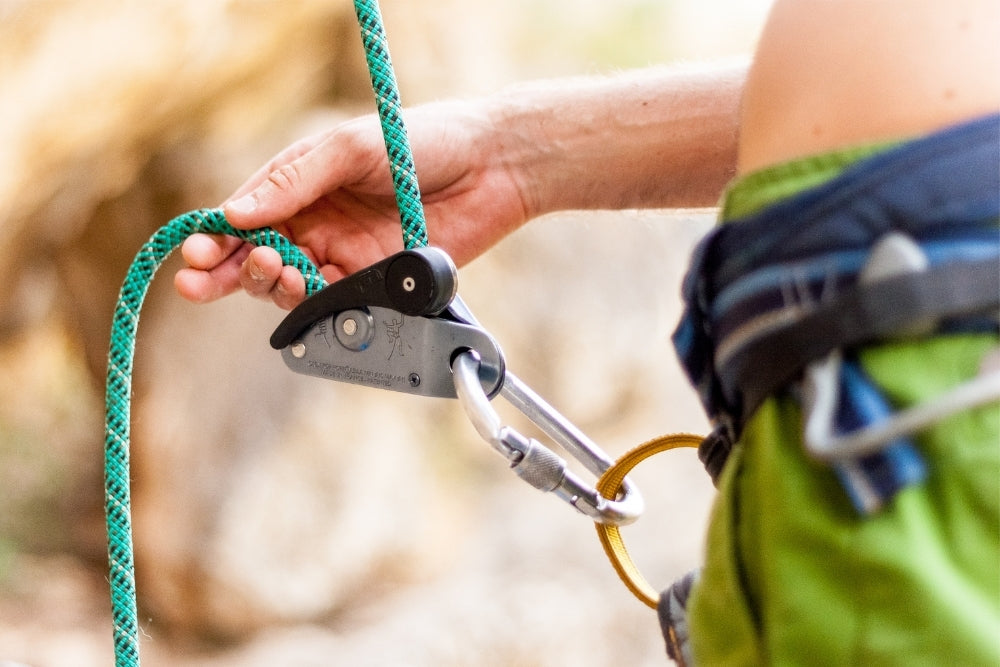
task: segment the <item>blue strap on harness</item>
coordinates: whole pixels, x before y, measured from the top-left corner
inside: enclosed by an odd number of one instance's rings
[[[855,459],[836,463],[833,468],[856,509],[863,514],[870,514],[879,510],[887,500],[906,487],[923,481],[928,473],[921,454],[909,438],[898,438],[886,444],[882,452]],[[840,364],[840,397],[834,422],[839,433],[848,433],[888,418],[892,413],[892,408],[872,380],[866,375],[856,360],[846,360]]]

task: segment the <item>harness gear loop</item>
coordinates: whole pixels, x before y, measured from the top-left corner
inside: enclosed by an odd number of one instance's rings
[[[648,441],[629,451],[603,473],[596,485],[597,490],[606,498],[614,498],[619,492],[626,475],[638,464],[656,454],[673,449],[688,447],[698,448],[704,439],[700,436],[682,433],[665,435]],[[653,609],[657,609],[659,595],[640,572],[629,553],[617,525],[595,523],[598,537],[611,564],[627,588],[643,603]]]

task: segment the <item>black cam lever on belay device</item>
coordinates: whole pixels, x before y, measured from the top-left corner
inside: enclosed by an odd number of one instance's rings
[[[457,269],[449,256],[438,248],[423,247],[400,252],[330,285],[307,299],[289,313],[272,334],[270,341],[272,347],[279,350],[288,346],[307,328],[326,316],[352,308],[375,306],[393,309],[405,315],[426,316],[437,315],[451,303],[457,293]]]
[[[504,378],[504,361],[498,345],[474,320],[457,297],[457,271],[450,257],[440,249],[424,247],[400,252],[322,289],[290,312],[271,335],[271,346],[280,350],[287,366],[294,372],[338,381],[419,395],[456,398],[451,366],[453,356],[473,349],[482,361],[481,381],[483,390],[492,398],[499,390]]]

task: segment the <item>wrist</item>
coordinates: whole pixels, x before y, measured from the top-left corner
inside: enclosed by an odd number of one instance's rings
[[[551,122],[555,115],[551,102],[535,88],[536,83],[514,85],[482,100],[485,114],[492,135],[488,145],[494,147],[493,159],[497,161],[498,167],[506,173],[518,191],[527,220],[552,211],[551,182],[546,176],[567,158],[552,137],[546,121]]]

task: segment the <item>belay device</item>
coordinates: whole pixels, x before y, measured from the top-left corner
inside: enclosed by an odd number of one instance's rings
[[[503,424],[489,401],[501,394],[599,478],[614,462],[583,434],[507,370],[499,345],[477,322],[456,294],[457,272],[449,256],[437,248],[425,247],[398,253],[321,290],[291,311],[271,336],[271,346],[280,350],[287,366],[295,372],[343,382],[425,396],[458,398],[480,434],[507,459],[515,473],[540,491],[553,492],[599,523],[621,525],[634,521],[642,511],[642,500],[633,486],[625,481],[619,498],[610,501],[567,469],[566,463],[544,445]]]

